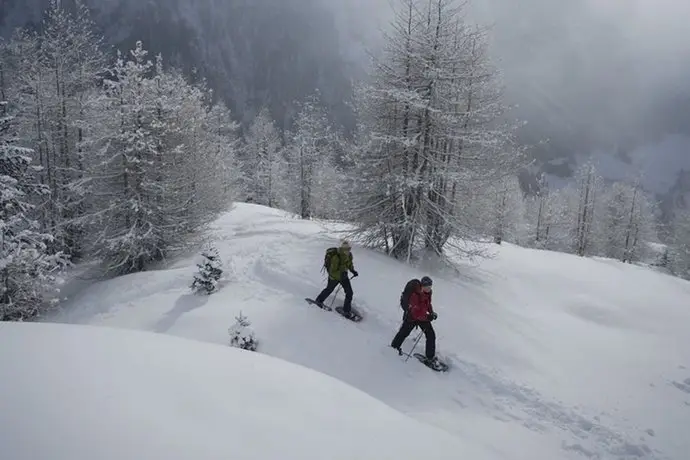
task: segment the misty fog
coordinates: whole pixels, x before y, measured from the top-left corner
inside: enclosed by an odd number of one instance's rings
[[[529,122],[522,135],[526,142],[535,143],[548,137],[551,142],[545,157],[586,153],[595,149],[625,152],[645,144],[657,142],[667,133],[690,133],[690,90],[687,83],[690,79],[690,42],[687,38],[687,21],[690,16],[690,2],[667,0],[526,0],[518,2],[506,0],[474,0],[468,3],[468,20],[492,27],[493,56],[504,75],[506,94],[510,102],[518,106],[511,114]],[[361,16],[368,29],[377,21],[384,26],[390,17],[392,1],[386,0],[349,0],[350,4],[367,12]],[[376,48],[373,40],[368,46]]]
[[[467,2],[468,21],[492,27],[492,55],[503,74],[507,102],[515,107],[508,116],[528,122],[519,135],[543,169],[559,177],[569,177],[579,156],[600,152],[613,153],[620,159],[609,163],[608,177],[625,175],[619,171],[631,157],[645,156],[644,164],[657,154],[674,172],[690,168],[690,137],[668,140],[671,134],[690,135],[690,42],[685,31],[690,12],[690,2],[675,0],[472,0]],[[287,125],[294,112],[291,104],[318,86],[334,118],[351,127],[352,119],[347,107],[352,82],[365,78],[369,50],[375,53],[397,0],[166,0],[143,2],[134,0],[86,0],[112,46],[130,48],[141,37],[154,53],[161,52],[187,71],[197,68],[244,122],[253,118],[261,104],[269,104],[278,123]],[[38,21],[48,0],[3,0],[0,12],[0,32],[6,36],[13,27]],[[664,183],[680,183],[679,177],[663,178]],[[668,185],[654,191],[667,193]],[[632,169],[647,168],[637,162]]]
[[[657,110],[659,103],[671,97],[689,94],[687,82],[690,75],[690,43],[688,39],[687,22],[690,17],[690,3],[673,0],[571,0],[567,1],[531,0],[516,2],[505,0],[474,0],[468,3],[469,20],[492,27],[494,55],[505,74],[507,90],[524,104],[531,95],[524,90],[540,91],[566,103],[565,109],[576,111],[568,117],[601,115],[601,108],[624,118],[628,124],[648,121],[646,113]],[[378,0],[378,16],[386,20],[390,10],[389,0]]]

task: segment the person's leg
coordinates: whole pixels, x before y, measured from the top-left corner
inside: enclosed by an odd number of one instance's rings
[[[391,347],[399,350],[401,346],[404,341],[409,335],[415,327],[415,323],[408,321],[403,321],[398,332],[391,343]]]
[[[327,286],[325,287],[315,300],[316,303],[322,304],[325,300],[333,291],[339,283],[339,280],[334,280],[329,277]]]
[[[343,274],[340,283],[342,286],[345,293],[345,298],[343,306],[343,311],[348,314],[351,310],[351,304],[353,296],[353,292],[349,277],[347,272]]]
[[[419,325],[425,335],[426,341],[426,345],[425,354],[428,360],[432,360],[435,356],[435,341],[436,339],[435,332],[432,325],[428,320],[424,322],[420,322]]]

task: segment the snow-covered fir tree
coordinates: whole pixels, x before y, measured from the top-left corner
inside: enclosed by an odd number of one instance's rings
[[[496,244],[500,244],[505,241],[517,244],[524,244],[527,234],[525,218],[526,208],[524,196],[517,177],[513,176],[507,176],[480,190],[484,197],[476,199],[480,203],[484,203],[485,210],[482,220],[487,227],[488,233]]]
[[[259,343],[257,339],[254,331],[251,327],[251,323],[246,316],[245,316],[240,312],[239,316],[235,317],[236,323],[228,329],[230,337],[230,346],[256,352]]]
[[[290,173],[290,185],[294,202],[294,209],[301,218],[306,219],[318,216],[318,210],[315,206],[314,200],[316,196],[322,196],[333,192],[333,183],[327,181],[327,173],[333,166],[335,134],[324,110],[319,104],[319,98],[318,93],[309,97],[300,104],[301,109],[296,118],[294,132],[286,134]]]
[[[156,209],[164,198],[161,181],[163,176],[162,161],[163,148],[162,129],[155,118],[158,114],[154,88],[150,76],[155,66],[147,57],[147,52],[140,41],[127,60],[120,54],[113,68],[111,77],[105,81],[106,89],[104,108],[110,121],[110,130],[103,139],[104,148],[95,159],[93,174],[97,179],[98,219],[94,228],[94,254],[104,261],[105,272],[119,274],[143,270],[147,262],[162,259],[164,250],[160,226],[156,220],[160,215]]]
[[[390,32],[387,36],[384,56],[376,62],[371,84],[364,86],[357,99],[360,105],[358,112],[371,133],[363,138],[368,144],[356,161],[358,181],[360,235],[375,245],[388,247],[391,254],[399,258],[409,258],[415,249],[421,246],[439,255],[452,237],[465,237],[475,233],[474,222],[462,213],[461,197],[479,186],[515,170],[520,153],[513,143],[512,131],[497,121],[504,110],[500,102],[500,87],[496,70],[491,67],[486,51],[487,40],[484,31],[471,29],[462,22],[461,4],[453,0],[400,0]]]
[[[211,294],[217,290],[219,281],[223,273],[222,265],[222,261],[216,248],[211,245],[202,252],[203,260],[201,264],[197,264],[198,272],[195,276],[191,287],[196,293],[207,294]]]
[[[52,254],[63,252],[74,261],[84,257],[101,259],[108,275],[143,270],[149,262],[165,259],[170,253],[195,243],[192,239],[227,206],[235,195],[240,177],[236,159],[238,125],[223,104],[211,104],[211,95],[203,83],[191,86],[177,69],[164,69],[162,57],[150,62],[141,42],[126,57],[120,56],[108,67],[102,38],[96,34],[85,3],[79,0],[63,8],[62,1],[52,0],[40,30],[18,30],[7,44],[2,43],[3,95],[16,109],[13,125],[36,168],[28,168],[27,180],[44,186],[48,193],[30,197],[40,230],[53,236],[47,247]]]
[[[241,141],[238,135],[240,124],[233,120],[230,109],[224,103],[216,103],[207,111],[205,126],[207,138],[204,147],[213,158],[209,159],[209,164],[213,164],[216,178],[212,183],[220,182],[222,192],[220,202],[226,204],[238,195],[242,187],[242,173],[239,163],[238,155],[241,148]]]
[[[318,166],[312,186],[313,195],[311,201],[314,211],[313,216],[324,219],[340,219],[345,213],[344,209],[348,206],[348,195],[351,191],[349,178],[342,168],[337,165],[332,153],[330,158],[325,158]]]
[[[216,143],[221,142],[212,126],[208,126],[210,110],[205,100],[205,87],[190,85],[178,69],[163,70],[162,56],[158,56],[154,78],[156,113],[154,120],[155,131],[154,136],[160,144],[158,151],[157,182],[162,192],[158,213],[164,239],[170,250],[184,249],[192,236],[198,235],[205,225],[213,220],[227,205],[221,197],[228,197],[224,185],[228,175],[227,167],[233,163],[234,149],[233,132],[226,139],[226,149],[218,149]],[[182,245],[170,244],[183,235]]]
[[[656,221],[656,208],[641,188],[638,183],[630,184],[615,182],[602,193],[602,213],[599,240],[601,253],[607,257],[615,258],[625,262],[635,262],[645,258],[648,251],[648,243],[657,242]]]
[[[88,98],[93,94],[106,66],[102,37],[95,34],[88,8],[82,1],[76,1],[72,10],[65,9],[60,1],[52,0],[39,32],[19,31],[13,39],[15,83],[19,98],[19,110],[17,114],[23,139],[34,149],[33,161],[41,167],[37,174],[38,181],[50,190],[50,198],[38,204],[41,211],[39,219],[44,230],[56,236],[50,248],[54,251],[63,251],[73,259],[83,255],[84,223],[82,218],[87,211],[89,191],[85,186],[85,171],[84,158],[88,153],[85,149],[89,113],[85,110]]]
[[[678,206],[674,211],[672,219],[669,226],[670,234],[668,240],[670,251],[669,249],[668,263],[670,268],[673,273],[686,279],[690,279],[690,209],[683,206]]]
[[[52,242],[52,235],[42,232],[36,219],[35,206],[31,203],[50,193],[48,188],[34,181],[36,168],[32,167],[32,150],[20,146],[15,133],[17,127],[10,115],[7,101],[0,100],[0,321],[35,319],[49,304],[46,295],[50,293],[51,286],[54,281],[54,273],[65,261],[60,253],[49,253],[48,245]],[[0,69],[0,81],[2,76]]]
[[[149,262],[165,259],[170,253],[187,248],[202,230],[225,206],[221,197],[227,198],[228,166],[233,163],[232,137],[227,138],[228,146],[222,147],[218,132],[226,121],[217,120],[219,108],[214,111],[208,107],[204,91],[187,83],[180,72],[174,69],[164,70],[160,55],[153,64],[147,57],[148,53],[140,41],[127,59],[120,54],[104,85],[106,89],[100,101],[102,111],[100,144],[92,158],[91,173],[97,192],[95,196],[97,212],[93,214],[93,254],[103,260],[105,270],[113,275],[143,270]]]
[[[244,154],[246,174],[246,188],[255,203],[266,205],[270,207],[282,207],[286,205],[284,198],[288,191],[286,180],[288,170],[281,139],[281,134],[276,127],[267,108],[263,108],[257,115],[249,127],[244,148]]]
[[[559,195],[557,191],[551,189],[545,175],[542,173],[537,182],[537,190],[534,196],[526,198],[526,217],[528,230],[527,241],[527,245],[541,249],[549,249],[553,247],[552,241],[557,241],[558,237],[559,224],[563,223],[565,207],[559,207]]]
[[[590,160],[582,164],[576,172],[575,177],[578,196],[577,201],[573,201],[576,206],[576,211],[572,214],[574,220],[572,228],[572,243],[575,254],[582,256],[592,253],[595,249],[593,242],[593,237],[595,234],[595,225],[601,222],[596,214],[597,207],[599,203],[599,194],[602,188],[602,178],[598,174],[592,161]]]

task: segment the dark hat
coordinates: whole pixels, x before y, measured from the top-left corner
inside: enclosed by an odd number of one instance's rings
[[[424,276],[421,280],[421,285],[424,286],[432,286],[433,283],[431,278],[427,276]]]

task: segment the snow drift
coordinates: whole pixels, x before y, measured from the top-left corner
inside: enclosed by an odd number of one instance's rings
[[[0,442],[3,458],[14,460],[230,459],[236,460],[411,459],[490,459],[448,434],[407,417],[362,392],[323,374],[264,355],[158,334],[93,327],[54,324],[2,323],[0,327],[0,395]]]

